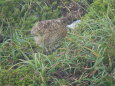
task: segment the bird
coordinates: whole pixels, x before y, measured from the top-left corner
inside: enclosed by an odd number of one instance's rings
[[[34,37],[34,39],[37,45],[38,45],[44,49],[44,52],[48,54],[53,52],[55,50],[60,46],[62,40],[66,37],[67,33],[67,28],[66,26],[71,23],[77,19],[79,19],[83,13],[84,12],[80,9],[82,8],[78,9],[76,10],[78,11],[73,11],[70,13],[69,13],[64,17],[59,18],[55,19],[47,20],[39,21],[36,23],[35,24],[32,28],[31,33]]]
[[[37,44],[41,47],[45,49],[43,50],[47,53],[50,53],[54,50],[60,46],[61,39],[62,40],[63,40],[67,33],[66,25],[65,25],[64,21],[61,20],[63,19],[55,19],[51,20],[46,20],[39,22],[36,23],[33,27],[31,31],[31,33],[34,37],[36,44]]]

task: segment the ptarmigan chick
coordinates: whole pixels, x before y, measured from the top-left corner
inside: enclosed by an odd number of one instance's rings
[[[60,46],[60,43],[62,39],[66,36],[67,32],[66,25],[64,25],[63,21],[59,19],[56,19],[52,20],[47,20],[39,22],[38,21],[32,29],[31,32],[32,36],[33,35],[36,42],[36,44],[37,44],[42,47],[44,48],[46,53],[51,52]]]
[[[41,21],[36,23],[33,27],[31,31],[32,36],[33,35],[36,42],[36,44],[37,44],[42,47],[44,48],[46,53],[50,53],[54,50],[58,48],[60,46],[60,42],[63,40],[67,33],[67,29],[66,26],[71,23],[75,20],[79,19],[81,16],[82,14],[83,16],[84,12],[78,5],[78,7],[77,11],[74,11],[66,16],[66,17],[56,19],[48,20]]]

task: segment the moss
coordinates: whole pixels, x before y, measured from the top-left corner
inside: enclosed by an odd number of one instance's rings
[[[113,8],[114,10],[115,7],[113,3],[115,3],[115,1],[113,0],[94,0],[94,1],[90,6],[88,9],[89,12],[86,14],[84,18],[87,19],[93,19],[105,16],[106,15],[110,17],[112,18],[110,19],[114,18],[114,16],[113,12],[111,12]]]
[[[22,86],[26,86],[31,85],[29,86],[33,85],[31,86],[37,86],[45,83],[41,83],[43,82],[40,76],[39,77],[39,73],[37,73],[30,68],[26,67],[24,68],[14,70],[16,69],[14,69],[8,70],[10,71],[6,70],[2,70],[0,73],[0,86],[2,86],[8,84],[12,86],[17,86],[15,85]],[[45,77],[45,81],[48,82],[49,78],[47,77]]]

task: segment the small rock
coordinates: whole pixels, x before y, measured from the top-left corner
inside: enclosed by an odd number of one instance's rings
[[[73,29],[77,27],[78,27],[78,25],[81,21],[82,20],[77,20],[72,23],[66,26],[67,27],[71,29]]]

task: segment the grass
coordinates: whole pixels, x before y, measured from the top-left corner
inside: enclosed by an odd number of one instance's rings
[[[42,49],[33,42],[33,38],[31,36],[29,32],[31,28],[32,24],[31,23],[36,21],[36,19],[31,20],[31,18],[27,21],[24,16],[20,21],[20,24],[14,27],[12,25],[11,26],[9,21],[5,23],[9,23],[5,32],[7,33],[7,32],[11,34],[9,38],[7,39],[8,35],[2,44],[1,42],[0,44],[0,66],[1,64],[0,71],[0,85],[3,86],[7,85],[14,86],[18,85],[19,86],[67,86],[96,86],[114,86],[115,84],[115,75],[114,77],[115,69],[115,37],[115,28],[114,30],[115,25],[114,20],[115,18],[114,13],[112,9],[108,7],[107,11],[105,12],[103,16],[99,14],[92,8],[90,12],[92,11],[92,13],[96,13],[96,17],[92,18],[87,18],[90,14],[86,14],[82,19],[82,23],[78,27],[73,30],[69,31],[67,36],[63,42],[63,45],[55,52],[50,55],[45,55],[42,53]],[[112,19],[109,14],[111,11],[112,17]],[[31,24],[30,26],[25,26],[29,24]],[[2,30],[5,27],[1,27]],[[28,28],[30,29],[25,29]]]

